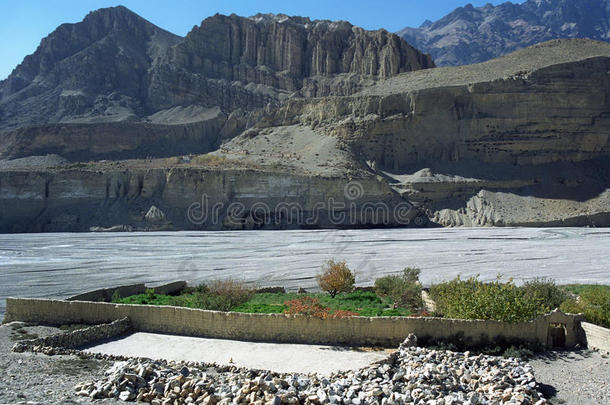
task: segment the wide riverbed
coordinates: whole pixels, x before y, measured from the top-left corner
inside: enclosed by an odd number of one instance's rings
[[[0,317],[4,313],[6,297],[64,297],[95,289],[139,282],[156,283],[178,280],[194,282],[232,277],[255,283],[259,286],[285,286],[291,289],[315,287],[314,277],[323,262],[329,258],[344,259],[356,273],[357,285],[369,285],[379,276],[398,271],[407,266],[420,267],[423,285],[456,277],[480,274],[482,279],[493,279],[500,273],[519,282],[532,277],[551,277],[562,283],[610,283],[610,228],[453,228],[449,229],[334,230],[213,232],[0,234]]]

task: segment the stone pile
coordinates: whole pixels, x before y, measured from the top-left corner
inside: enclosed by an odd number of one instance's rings
[[[212,366],[199,363],[181,363],[135,359],[115,363],[107,372],[107,377],[101,381],[82,383],[76,386],[77,394],[94,398],[118,398],[125,401],[147,402],[158,405],[193,404],[217,405],[240,404],[274,405],[287,404],[426,404],[430,405],[471,404],[533,404],[540,405],[548,403],[540,394],[531,368],[528,364],[516,359],[437,350],[415,347],[411,341],[385,360],[354,371],[337,372],[327,377],[315,375],[281,374],[268,371],[242,369],[232,366]]]

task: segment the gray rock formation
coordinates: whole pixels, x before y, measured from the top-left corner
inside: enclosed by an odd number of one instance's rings
[[[152,204],[164,212],[166,222],[174,225],[163,229],[217,230],[222,229],[288,229],[330,227],[394,226],[404,225],[417,213],[381,179],[371,175],[357,179],[363,194],[357,199],[349,198],[344,191],[351,182],[342,176],[310,176],[282,171],[180,167],[124,170],[92,166],[88,167],[48,170],[0,171],[0,232],[116,230],[148,230],[153,229],[145,216]],[[388,207],[388,221],[360,215],[362,205],[371,201],[384,204]],[[356,214],[349,215],[352,205]]]
[[[397,36],[382,30],[371,33],[346,22],[311,21],[307,18],[265,15],[248,18],[216,15],[207,19],[184,38],[165,32],[122,6],[93,11],[80,23],[62,25],[41,42],[37,50],[25,59],[0,86],[0,159],[24,157],[33,154],[55,153],[73,160],[106,159],[175,155],[189,152],[206,153],[219,147],[221,139],[234,137],[256,118],[262,108],[279,105],[290,97],[327,95],[333,93],[350,94],[360,89],[364,83],[407,71],[434,66],[429,56],[422,54]],[[147,145],[141,145],[145,136]]]
[[[336,75],[350,75],[386,78],[403,72],[434,66],[430,57],[422,54],[395,35],[383,30],[373,32],[367,31],[343,21],[312,21],[307,18],[260,14],[250,18],[244,18],[234,15],[228,16],[216,15],[205,20],[188,34],[184,41],[168,50],[166,60],[152,73],[151,94],[151,104],[160,108],[182,103],[221,103],[223,109],[262,107],[268,102],[278,98],[277,90],[300,93],[309,96],[323,96],[340,93],[349,93],[358,89],[357,82],[341,80],[324,86],[325,78]],[[232,97],[232,93],[243,91],[245,97]],[[242,85],[237,88],[231,83],[238,81]]]
[[[586,38],[605,41],[610,41],[610,0],[528,0],[521,4],[507,2],[494,6],[490,4],[476,8],[469,4],[456,10],[436,22],[427,21],[418,28],[405,28],[397,33],[411,44],[431,55],[438,66],[454,66],[482,62],[540,42],[561,38]]]
[[[603,174],[607,171],[610,153],[610,84],[607,73],[610,68],[610,44],[586,40],[556,40],[519,51],[513,54],[481,64],[454,68],[441,68],[402,74],[367,88],[354,95],[313,100],[291,100],[259,121],[260,133],[273,129],[273,133],[281,133],[281,127],[310,127],[315,132],[331,135],[363,165],[383,175],[400,195],[427,211],[432,221],[444,225],[533,225],[610,225],[609,177]],[[239,148],[249,150],[243,135],[224,146],[232,154]],[[257,146],[255,137],[248,140],[248,145]]]
[[[148,72],[156,60],[169,47],[182,39],[159,28],[123,7],[119,7],[102,9],[88,14],[82,22],[75,24],[63,24],[47,37],[43,39],[35,52],[25,58],[6,80],[0,82],[0,129],[12,128],[26,125],[71,121],[80,117],[84,121],[103,117],[103,121],[132,121],[145,110],[145,98],[147,91]]]
[[[213,16],[181,40],[161,31],[122,7],[95,12],[79,24],[62,26],[1,85],[0,117],[0,232],[105,230],[198,229],[257,229],[426,225],[430,222],[443,226],[570,225],[610,225],[610,78],[610,44],[588,40],[557,40],[530,47],[491,61],[470,66],[429,69],[431,60],[386,31],[367,32],[343,22],[311,21],[305,18],[261,15],[250,18]],[[139,38],[127,76],[142,74],[136,98],[133,86],[122,87],[121,72],[110,67],[103,89],[94,71],[92,83],[85,82],[87,54],[101,46],[114,64],[122,59],[114,47],[129,51],[130,38]],[[86,101],[78,111],[64,108],[57,97],[79,93],[109,99],[102,111]],[[153,225],[145,217],[153,204],[165,213],[165,222]],[[89,32],[84,48],[76,53],[79,32]],[[63,38],[73,45],[52,45]],[[147,65],[141,72],[136,59]]]
[[[399,171],[425,162],[444,161],[470,161],[515,165],[535,165],[560,161],[581,161],[610,155],[609,137],[610,83],[607,73],[610,68],[610,44],[586,40],[556,40],[519,51],[508,56],[477,65],[454,68],[440,68],[402,74],[379,83],[349,97],[331,97],[320,100],[293,99],[263,118],[259,126],[272,126],[302,124],[316,128],[345,141],[361,156],[383,170]]]
[[[165,213],[161,210],[155,206],[151,206],[149,210],[144,217],[146,221],[153,222],[157,222],[164,221],[166,218]]]

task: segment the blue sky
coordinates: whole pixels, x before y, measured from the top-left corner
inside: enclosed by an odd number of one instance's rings
[[[306,16],[316,19],[346,20],[356,25],[369,29],[385,28],[390,31],[396,31],[406,26],[418,26],[427,19],[436,20],[460,6],[467,4],[469,0],[386,0],[382,1],[366,0],[307,0],[303,1],[285,0],[202,0],[196,1],[176,0],[172,1],[140,0],[125,0],[121,2],[104,1],[60,0],[30,0],[16,1],[0,0],[0,79],[6,78],[17,64],[27,55],[34,51],[42,38],[46,36],[62,23],[74,23],[82,20],[89,11],[104,7],[123,5],[155,24],[178,35],[184,35],[195,25],[199,25],[203,19],[216,13],[229,14],[234,13],[247,16],[262,12],[267,12]],[[504,2],[492,0],[484,1],[471,0],[472,5],[479,6],[489,3],[498,4]],[[512,0],[520,4],[524,0]]]

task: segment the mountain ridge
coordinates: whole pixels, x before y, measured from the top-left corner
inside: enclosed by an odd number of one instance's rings
[[[401,72],[434,66],[430,58],[413,48],[397,36],[384,30],[367,31],[345,22],[335,22],[280,15],[259,15],[248,17],[216,15],[205,19],[184,37],[179,37],[158,27],[122,6],[91,11],[80,23],[63,24],[42,40],[35,52],[27,56],[0,85],[0,130],[14,129],[25,126],[57,123],[118,122],[144,122],[151,115],[170,108],[195,104],[207,108],[219,107],[226,115],[239,108],[250,111],[279,103],[293,93],[297,96],[325,95],[334,90],[346,93],[357,91],[363,78],[387,77]]]
[[[507,2],[494,6],[490,4],[476,8],[470,4],[458,8],[435,22],[427,22],[416,28],[406,27],[396,33],[418,49],[431,54],[438,66],[455,66],[482,62],[540,42],[562,38],[588,38],[596,40],[610,41],[610,0],[529,0],[521,4]]]
[[[166,34],[123,8],[95,12],[75,30],[73,25],[59,29],[61,40],[47,39],[38,53],[13,74],[11,92],[0,99],[0,232],[116,230],[245,229],[284,229],[300,227],[477,226],[509,226],[610,225],[610,50],[608,43],[583,39],[560,39],[538,44],[486,62],[467,66],[433,68],[432,59],[385,30],[365,31],[346,22],[313,21],[303,17],[258,14],[249,18],[217,15],[206,19],[183,39]],[[333,200],[362,208],[355,221],[340,208],[319,212],[319,203]],[[211,222],[201,221],[205,200],[222,208]],[[153,205],[164,212],[167,223],[147,223],[146,214]],[[316,221],[304,224],[285,210],[286,204],[295,204],[302,210],[295,215],[313,215]],[[457,24],[480,11],[467,6],[454,15]],[[385,207],[393,219],[370,210],[371,205]],[[356,200],[347,190],[359,185]],[[265,223],[264,218],[279,218],[275,223]]]

